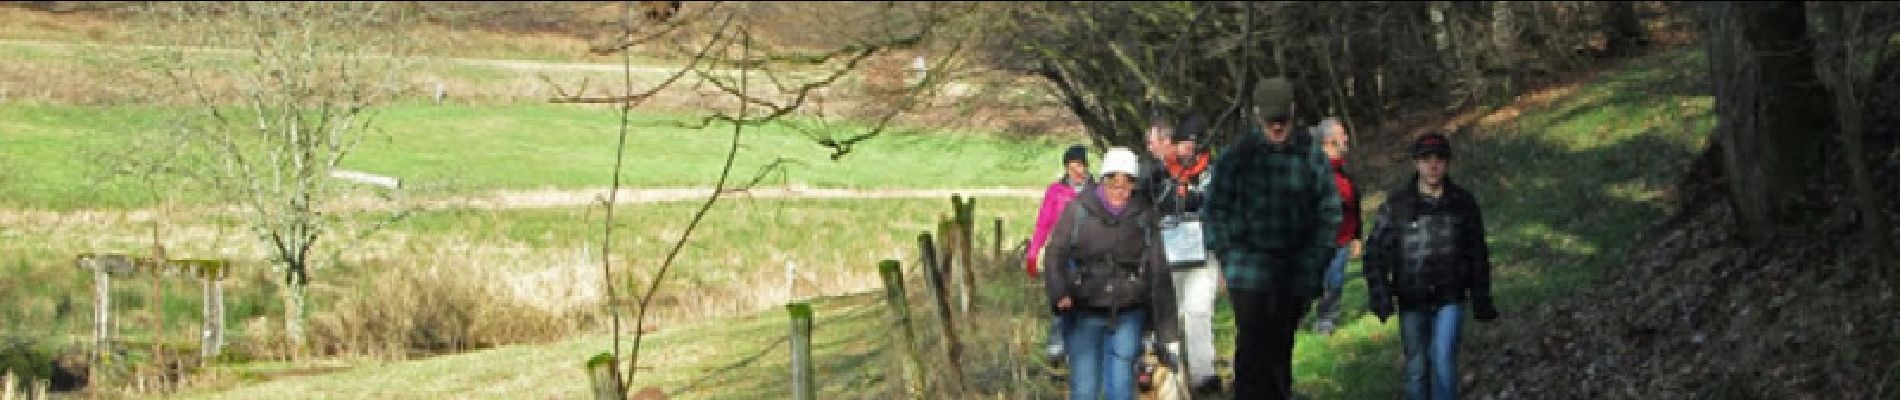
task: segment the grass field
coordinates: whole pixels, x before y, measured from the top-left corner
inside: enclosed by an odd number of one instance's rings
[[[378,114],[380,129],[344,161],[347,168],[399,177],[422,194],[465,194],[504,189],[604,187],[611,183],[618,115],[600,108],[551,105],[481,106],[441,106],[412,104],[387,107]],[[158,107],[0,106],[0,201],[0,207],[55,210],[147,206],[168,195],[187,202],[208,200],[201,194],[179,189],[177,180],[152,179],[116,173],[130,153],[156,151],[139,145],[139,135],[167,129],[169,110]],[[767,171],[762,184],[843,188],[1036,187],[1053,179],[1061,146],[1044,141],[1017,141],[980,134],[944,133],[894,134],[864,143],[840,161],[831,161],[828,151],[801,134],[781,126],[767,126],[744,133],[733,175],[734,183],[745,183]],[[670,126],[679,116],[639,115],[628,139],[623,185],[630,187],[709,187],[716,179],[731,137],[729,125],[691,131]],[[786,160],[781,171],[761,169],[781,159]]]

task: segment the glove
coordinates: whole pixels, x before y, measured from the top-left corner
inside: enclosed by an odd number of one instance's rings
[[[1026,259],[1026,268],[1029,277],[1033,279],[1039,277],[1038,262],[1036,258],[1031,257]]]
[[[1474,310],[1474,318],[1480,321],[1490,321],[1499,317],[1499,313],[1492,301],[1488,298],[1479,298],[1474,300],[1473,304]]]
[[[1381,323],[1385,323],[1395,312],[1390,299],[1386,297],[1381,296],[1379,297],[1374,297],[1371,301],[1370,307],[1372,312],[1377,316]]]

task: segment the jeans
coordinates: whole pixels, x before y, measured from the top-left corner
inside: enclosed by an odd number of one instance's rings
[[[1145,309],[1129,309],[1112,316],[1106,313],[1094,312],[1073,312],[1065,342],[1068,346],[1070,400],[1095,400],[1099,397],[1108,400],[1135,400],[1135,367],[1140,354],[1140,344],[1147,315]]]
[[[1346,278],[1346,268],[1351,257],[1351,251],[1350,246],[1341,246],[1329,264],[1324,274],[1323,295],[1318,306],[1318,319],[1322,321],[1330,321],[1337,317],[1340,302],[1343,295],[1343,288]]]
[[[1419,400],[1428,399],[1457,399],[1458,382],[1456,362],[1463,313],[1462,307],[1455,302],[1425,310],[1400,312],[1401,331],[1405,360],[1403,370],[1405,395],[1407,399]]]
[[[1204,265],[1173,269],[1172,273],[1182,329],[1182,354],[1185,372],[1191,383],[1197,384],[1216,377],[1214,366],[1215,351],[1212,324],[1215,302],[1218,295],[1221,272],[1214,260],[1208,260]]]
[[[1237,333],[1234,358],[1233,399],[1287,399],[1292,397],[1291,359],[1294,346],[1294,332],[1310,304],[1310,299],[1291,297],[1269,291],[1237,291],[1230,288],[1228,294],[1233,309]]]

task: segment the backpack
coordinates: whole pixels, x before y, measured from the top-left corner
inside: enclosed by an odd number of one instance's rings
[[[1111,255],[1105,259],[1091,260],[1071,259],[1073,267],[1069,277],[1070,292],[1078,306],[1117,309],[1132,307],[1146,303],[1149,287],[1148,267],[1144,259],[1118,260]],[[1113,221],[1108,218],[1095,215],[1083,205],[1078,204],[1067,207],[1077,214],[1071,216],[1077,222],[1071,225],[1069,246],[1073,255],[1080,245],[1072,238],[1079,238],[1080,226],[1083,221],[1093,219],[1111,226]],[[1151,246],[1155,241],[1145,215],[1154,210],[1146,209],[1123,218],[1133,218],[1142,232],[1144,246]]]

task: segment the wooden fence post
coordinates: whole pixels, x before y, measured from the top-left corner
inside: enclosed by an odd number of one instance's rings
[[[111,322],[110,293],[110,275],[107,267],[98,259],[87,257],[80,263],[93,271],[95,284],[93,352],[89,375],[95,379],[103,376],[103,367],[110,359]]]
[[[1003,217],[996,217],[993,221],[993,234],[992,238],[993,244],[993,254],[992,263],[998,264],[993,267],[1000,268],[1009,267],[1002,264],[1005,259],[1003,244]]]
[[[961,347],[958,332],[945,285],[943,271],[935,265],[943,261],[938,256],[930,233],[922,233],[918,238],[920,253],[924,266],[926,277],[930,284],[942,338],[939,342],[940,351],[944,353],[951,365],[961,365]],[[959,388],[963,385],[961,369],[955,369],[953,376]]]
[[[952,199],[956,215],[956,227],[959,239],[955,250],[958,254],[958,258],[962,274],[962,287],[961,312],[968,314],[975,299],[975,266],[973,261],[974,223],[974,213],[975,197],[964,199],[954,194]]]
[[[917,340],[908,305],[900,263],[896,260],[882,260],[879,264],[879,271],[885,285],[885,294],[892,321],[893,328],[902,331],[902,350],[905,359],[902,366],[906,381],[907,392],[911,398],[923,398],[924,379],[922,374],[923,366],[917,346]]]
[[[623,389],[617,369],[616,359],[612,353],[602,352],[590,358],[585,365],[588,373],[595,400],[622,400],[626,398],[623,394]]]
[[[13,400],[16,398],[17,384],[15,374],[10,370],[6,370],[4,375],[0,375],[0,389],[0,400]]]
[[[956,310],[960,313],[967,311],[968,293],[966,282],[960,279],[957,253],[960,231],[953,216],[942,216],[938,224],[937,247],[939,254],[937,267],[942,271],[945,284],[948,289],[954,289],[958,306]]]
[[[222,260],[194,260],[203,288],[201,342],[200,353],[201,363],[207,363],[221,354],[221,348],[224,343],[224,310],[222,290],[223,279],[228,275],[228,264]]]
[[[811,355],[812,311],[809,303],[791,303],[786,306],[791,322],[790,340],[792,352],[792,399],[797,400],[815,400],[815,383]]]

